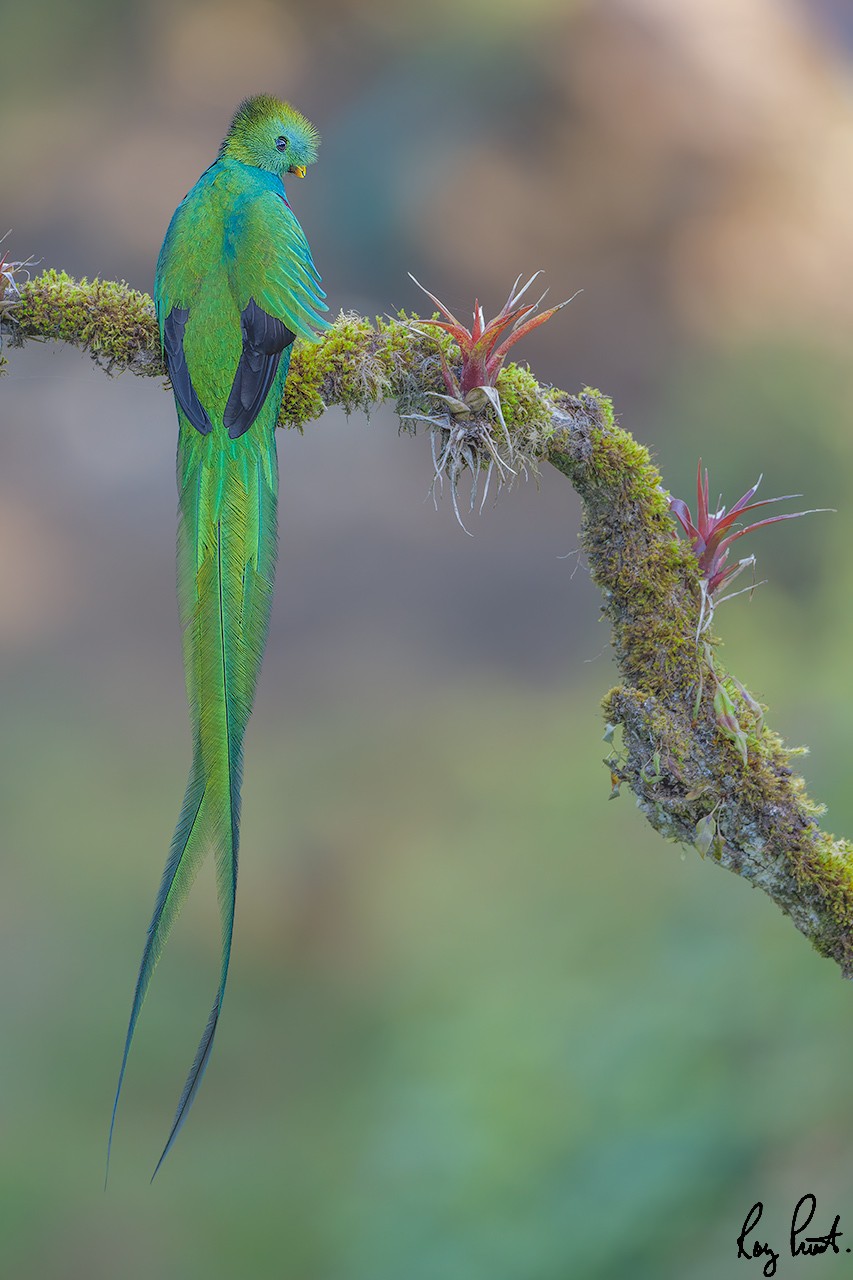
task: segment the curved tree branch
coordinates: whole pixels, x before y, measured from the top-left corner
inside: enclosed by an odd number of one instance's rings
[[[853,846],[823,831],[816,820],[821,812],[791,767],[792,753],[765,724],[759,704],[714,660],[714,639],[697,640],[701,607],[698,565],[689,545],[677,537],[664,488],[646,450],[616,424],[609,400],[591,388],[576,396],[541,387],[527,370],[510,364],[497,379],[504,424],[498,427],[489,404],[468,418],[460,457],[476,470],[490,460],[469,441],[506,435],[514,470],[546,460],[569,479],[583,501],[582,542],[613,628],[613,642],[623,683],[603,699],[609,738],[618,729],[622,741],[608,760],[615,788],[628,784],[651,825],[667,838],[688,845],[763,889],[822,954],[838,962],[844,976],[853,976]],[[449,338],[420,333],[412,316],[378,321],[342,314],[321,343],[295,349],[281,413],[281,425],[302,427],[332,405],[367,411],[384,398],[393,398],[403,422],[425,421],[445,445],[453,429],[449,417],[435,418],[435,395],[443,391],[440,350],[452,366],[456,352]],[[32,339],[64,340],[82,348],[107,369],[165,378],[151,299],[121,283],[74,281],[62,273],[47,271],[0,300],[0,332],[10,348]],[[740,746],[721,720],[715,698],[722,689],[737,724]]]

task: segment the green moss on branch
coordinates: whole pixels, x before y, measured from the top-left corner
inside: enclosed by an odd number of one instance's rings
[[[68,342],[83,349],[110,372],[126,369],[147,376],[164,376],[153,304],[147,295],[131,288],[123,282],[75,280],[64,272],[47,270],[22,285],[13,303],[3,326],[15,346],[30,338]]]
[[[562,401],[563,426],[553,439],[548,459],[571,480],[584,502],[582,541],[612,625],[617,661],[625,683],[605,696],[602,709],[609,724],[622,726],[622,747],[608,762],[615,777],[630,786],[650,823],[667,838],[697,847],[711,859],[763,889],[825,956],[837,961],[846,977],[853,975],[853,846],[819,829],[820,811],[792,766],[793,753],[765,723],[755,703],[719,668],[714,638],[699,644],[700,599],[697,564],[687,544],[677,538],[660,477],[646,450],[615,423],[611,404],[595,390]],[[713,692],[719,682],[725,685],[746,740],[746,762],[717,720]]]

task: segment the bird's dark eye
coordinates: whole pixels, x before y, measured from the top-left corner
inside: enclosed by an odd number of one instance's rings
[[[284,152],[288,148],[289,142],[288,138],[284,136],[278,136],[275,142],[276,149],[280,152]]]

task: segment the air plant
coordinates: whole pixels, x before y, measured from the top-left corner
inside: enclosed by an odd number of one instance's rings
[[[29,267],[35,265],[35,261],[31,256],[23,261],[11,261],[4,251],[0,250],[0,318],[4,318],[15,304],[19,293],[18,285],[16,277],[22,270],[29,279]],[[7,231],[0,239],[0,246],[11,232]]]
[[[521,323],[524,317],[535,311],[545,297],[545,293],[534,303],[516,305],[542,272],[534,274],[522,288],[518,288],[521,275],[517,277],[506,303],[495,317],[486,324],[481,304],[475,300],[472,329],[466,328],[445,305],[410,274],[410,278],[423,290],[446,319],[424,319],[418,323],[435,327],[450,333],[459,347],[462,357],[462,368],[459,378],[450,370],[443,352],[441,356],[443,374],[449,395],[444,399],[457,401],[454,412],[476,412],[484,407],[482,398],[475,393],[494,388],[501,368],[511,347],[522,337],[547,321],[573,299],[567,300]]]
[[[518,303],[541,272],[537,272],[519,289],[521,274],[517,277],[505,304],[494,318],[486,323],[480,301],[475,301],[472,328],[464,326],[440,300],[411,276],[444,317],[419,320],[418,325],[432,326],[450,334],[457,344],[461,355],[461,369],[458,376],[450,366],[442,347],[439,352],[446,393],[429,393],[446,406],[442,416],[410,415],[433,426],[432,443],[436,485],[448,474],[456,517],[464,529],[457,502],[457,483],[462,470],[467,466],[473,477],[470,507],[474,507],[479,471],[484,466],[487,472],[481,508],[485,502],[492,474],[497,469],[499,486],[516,475],[515,462],[526,471],[526,459],[517,456],[503,414],[497,386],[498,375],[511,348],[518,340],[548,320],[565,306],[571,298],[533,317],[545,294],[536,303]],[[501,430],[501,440],[496,439],[492,424],[485,414],[489,405]],[[443,435],[440,452],[436,445],[437,430]]]
[[[700,585],[702,600],[697,637],[710,626],[715,606],[732,596],[718,594],[747,568],[755,565],[755,556],[751,555],[731,564],[727,563],[731,548],[735,541],[761,527],[815,512],[820,509],[775,515],[732,530],[736,523],[745,513],[764,506],[802,496],[788,495],[752,502],[763,476],[727,511],[722,504],[713,514],[709,507],[709,484],[707,468],[702,474],[702,463],[700,458],[697,473],[697,517],[695,525],[688,505],[683,500],[670,497],[669,507],[689,538],[700,569]]]

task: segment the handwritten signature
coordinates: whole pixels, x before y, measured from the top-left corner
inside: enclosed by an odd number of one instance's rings
[[[831,1251],[836,1254],[844,1252],[850,1253],[852,1249],[839,1246],[838,1242],[844,1233],[839,1229],[840,1215],[836,1215],[829,1231],[822,1235],[805,1235],[817,1210],[816,1196],[808,1192],[800,1198],[793,1211],[789,1236],[790,1257],[813,1257],[822,1255]],[[781,1256],[781,1250],[774,1249],[769,1242],[754,1238],[754,1234],[762,1216],[764,1205],[760,1200],[748,1212],[737,1240],[737,1258],[749,1260],[765,1259],[762,1274],[768,1278],[776,1275],[777,1265]]]

